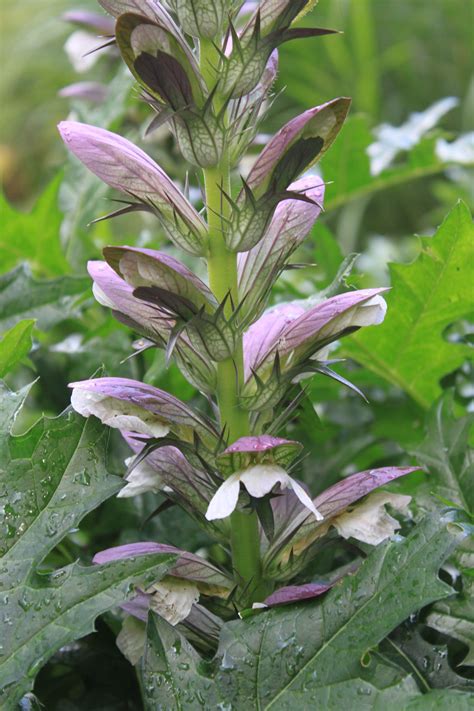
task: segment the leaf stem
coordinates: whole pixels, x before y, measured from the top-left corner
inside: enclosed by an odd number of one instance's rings
[[[227,297],[224,313],[229,318],[238,304],[237,254],[228,250],[225,243],[226,221],[231,218],[231,209],[222,192],[230,195],[230,169],[228,153],[225,149],[218,166],[203,170],[205,186],[207,216],[209,229],[209,250],[207,262],[210,288],[220,303]],[[233,567],[246,603],[259,599],[265,594],[261,583],[261,565],[258,520],[255,512],[245,513],[236,510],[231,516],[231,540]],[[221,426],[225,428],[230,442],[250,433],[249,414],[239,403],[239,393],[244,381],[242,334],[239,334],[233,356],[217,363],[217,398],[220,412]],[[200,51],[201,72],[211,91],[215,83],[219,56],[213,43],[207,40],[201,40]],[[215,97],[214,110],[219,111],[219,98]]]

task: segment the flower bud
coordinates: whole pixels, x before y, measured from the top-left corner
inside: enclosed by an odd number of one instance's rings
[[[181,26],[184,31],[191,36],[212,39],[218,37],[222,30],[223,24],[232,2],[228,0],[167,0],[167,4],[176,15]]]

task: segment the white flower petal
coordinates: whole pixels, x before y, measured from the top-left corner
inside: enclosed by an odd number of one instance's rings
[[[313,502],[309,496],[303,488],[298,482],[291,478],[290,479],[290,485],[293,490],[295,494],[303,505],[312,512],[318,521],[323,520],[323,516],[316,508]]]
[[[262,464],[251,467],[240,473],[240,479],[251,496],[258,498],[262,497],[269,493],[278,482],[283,490],[290,485],[290,478],[285,470],[281,467],[277,465]]]
[[[97,302],[102,305],[109,308],[116,309],[116,305],[106,294],[97,283],[94,282],[92,288],[93,294]]]
[[[231,514],[236,507],[239,495],[240,485],[240,473],[238,472],[228,477],[218,489],[209,504],[206,514],[206,520],[212,520],[225,518]]]
[[[169,431],[169,426],[160,420],[152,413],[129,402],[106,396],[96,392],[86,390],[82,388],[74,388],[72,392],[71,403],[74,410],[85,417],[94,415],[104,424],[117,429],[158,437],[164,437]]]
[[[151,593],[150,604],[150,608],[162,616],[170,624],[174,626],[186,619],[190,613],[192,607],[199,599],[199,591],[197,587],[194,583],[169,576],[165,579],[147,589],[146,593]]]
[[[377,325],[383,322],[387,309],[387,305],[385,299],[380,295],[376,295],[366,302],[359,305],[356,310],[351,321],[351,326],[364,326]]]
[[[146,639],[146,627],[145,623],[130,615],[125,618],[120,631],[116,639],[117,646],[122,653],[132,665],[136,665],[143,655]]]
[[[386,512],[385,505],[389,504],[400,510],[405,510],[411,500],[410,496],[393,494],[389,492],[380,491],[372,494],[361,504],[357,505],[353,511],[341,514],[331,522],[345,539],[352,537],[360,541],[373,545],[377,545],[394,534],[400,527],[400,523]]]
[[[127,484],[117,494],[117,498],[126,498],[149,492],[158,493],[162,488],[163,479],[158,472],[149,465],[145,459],[137,464],[126,478]],[[135,457],[130,457],[125,460],[125,464],[129,467]]]

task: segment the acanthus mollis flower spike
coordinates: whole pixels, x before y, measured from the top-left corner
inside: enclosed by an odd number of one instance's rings
[[[196,61],[188,46],[184,47],[174,32],[170,31],[164,26],[142,16],[128,13],[119,16],[116,26],[116,40],[122,55],[131,72],[150,97],[149,103],[159,112],[158,120],[171,119],[178,144],[183,155],[189,162],[203,168],[216,165],[219,161],[224,144],[224,133],[222,121],[214,115],[205,84]]]
[[[175,13],[184,32],[194,37],[213,39],[221,33],[225,19],[228,15],[234,0],[165,0],[168,7]]]
[[[382,288],[355,291],[333,297],[308,309],[304,301],[280,305],[270,310],[251,326],[244,336],[244,353],[246,376],[246,383],[242,395],[246,407],[253,409],[262,405],[260,396],[257,401],[253,399],[260,389],[259,383],[263,383],[263,390],[272,395],[273,389],[268,386],[274,372],[275,359],[278,355],[280,373],[279,377],[289,382],[307,370],[311,372],[308,361],[330,343],[363,327],[380,324],[384,319],[386,311],[386,303],[381,295],[387,289]],[[280,388],[276,393],[281,397],[282,393]]]
[[[322,517],[301,485],[289,475],[283,467],[277,461],[288,463],[302,447],[299,443],[274,437],[265,436],[255,437],[250,436],[241,438],[235,442],[218,457],[218,461],[222,462],[223,471],[229,471],[234,463],[241,464],[244,468],[235,471],[225,479],[212,498],[205,516],[209,520],[225,518],[235,510],[238,501],[241,482],[251,497],[260,498],[267,496],[278,484],[281,490],[291,488],[303,505],[314,515],[317,520],[322,520]]]
[[[152,386],[126,378],[106,377],[72,383],[69,385],[73,390],[71,401],[72,407],[80,414],[86,417],[94,415],[104,424],[122,431],[146,435],[156,438],[162,438],[171,432],[184,441],[193,442],[196,434],[206,444],[213,448],[218,440],[218,434],[213,424],[204,416],[196,413],[189,406],[166,392]]]
[[[179,246],[194,255],[201,255],[205,253],[207,244],[207,227],[197,212],[166,174],[146,153],[127,140],[109,131],[73,121],[63,121],[57,127],[68,149],[92,172],[107,184],[139,201],[146,209],[153,208],[160,220],[169,238]]]
[[[102,305],[112,309],[113,315],[121,322],[145,337],[160,348],[166,348],[170,340],[175,323],[170,317],[168,312],[161,310],[154,304],[150,304],[134,296],[134,288],[125,282],[106,262],[98,261],[89,261],[88,270],[94,282],[93,289],[96,300]],[[173,356],[184,374],[199,390],[212,395],[216,388],[216,368],[209,359],[202,356],[192,345],[185,333],[181,333],[174,346]]]
[[[229,248],[236,251],[247,251],[257,244],[263,236],[276,205],[286,198],[310,202],[310,198],[303,193],[287,189],[289,184],[314,165],[331,146],[338,134],[348,113],[350,102],[349,98],[339,98],[307,111],[291,120],[271,139],[258,158],[244,183],[244,187],[237,199],[237,203],[234,209],[234,226],[226,233],[226,241]]]
[[[290,199],[280,202],[267,229],[259,243],[249,251],[238,255],[239,294],[242,305],[241,316],[249,314],[253,321],[260,315],[264,308],[267,294],[285,266],[291,255],[304,240],[321,212],[324,198],[325,187],[319,176],[311,176],[292,183],[288,189],[292,192],[301,192],[313,201],[309,203]]]
[[[258,5],[254,14],[243,31],[239,35],[231,23],[230,27],[232,47],[224,61],[220,91],[227,96],[235,98],[252,91],[259,80],[269,56],[274,49],[286,41],[293,39],[333,34],[335,30],[319,28],[290,28],[291,23],[304,11],[306,7],[312,4],[311,0],[286,0],[279,2],[268,0]]]
[[[316,598],[328,591],[334,585],[336,581],[329,583],[308,583],[300,585],[292,585],[284,587],[278,589],[264,600],[264,605],[270,607],[295,603]]]
[[[286,525],[282,520],[278,531],[266,552],[263,561],[265,573],[269,578],[288,579],[294,576],[309,560],[306,554],[310,555],[312,544],[327,534],[332,525],[337,529],[339,517],[347,516],[346,509],[375,490],[396,479],[418,470],[420,467],[387,467],[355,473],[330,487],[313,500],[314,505],[319,509],[325,518],[321,523],[314,520],[303,507],[298,506],[299,511],[293,507],[291,518],[286,517]],[[272,501],[275,517],[279,516],[276,509],[287,506],[283,496]],[[347,522],[347,529],[341,528],[352,533],[356,530],[354,519]],[[403,496],[394,503],[406,506],[408,497]],[[382,492],[387,502],[394,495],[389,492]],[[385,538],[393,532],[393,528],[387,532]],[[342,518],[342,528],[345,522]],[[354,513],[358,512],[356,506]]]

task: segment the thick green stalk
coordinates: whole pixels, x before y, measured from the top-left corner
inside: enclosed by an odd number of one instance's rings
[[[210,287],[217,299],[221,302],[228,296],[225,307],[225,314],[229,317],[238,303],[237,255],[227,249],[224,238],[225,221],[230,217],[230,207],[223,195],[222,190],[230,195],[230,167],[227,153],[224,153],[218,166],[203,170],[204,176],[207,213],[209,229],[209,252],[207,261]],[[240,582],[241,589],[246,589],[246,597],[249,602],[259,599],[264,593],[261,587],[261,566],[257,514],[235,511],[231,517],[231,538],[233,566]],[[234,356],[217,363],[217,396],[222,426],[226,427],[227,434],[231,442],[250,433],[248,412],[242,408],[239,402],[239,391],[243,384],[243,353],[242,338],[240,335]],[[214,70],[218,62],[218,55],[212,43],[202,39],[200,51],[201,72],[211,90],[216,80]],[[215,99],[215,109],[219,110],[218,99]]]

